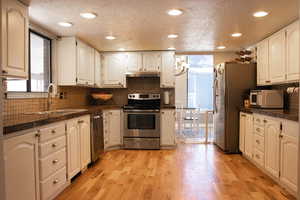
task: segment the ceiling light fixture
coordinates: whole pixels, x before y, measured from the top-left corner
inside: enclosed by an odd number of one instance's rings
[[[120,48],[117,50],[121,51],[125,51],[125,48]]]
[[[108,40],[113,40],[117,38],[114,36],[106,36],[105,38]]]
[[[170,9],[172,10],[168,10],[167,14],[168,12],[168,15],[173,16],[178,16],[183,14],[183,11],[179,9]]]
[[[169,47],[168,50],[176,50],[176,48],[174,47]]]
[[[94,13],[87,12],[85,13],[80,13],[80,15],[82,18],[89,19],[93,19],[97,17],[98,16]]]
[[[58,22],[58,25],[64,27],[71,27],[74,25],[70,22]]]
[[[221,50],[227,48],[224,46],[218,46],[217,49]]]
[[[233,37],[241,37],[242,35],[242,33],[234,33],[230,35]]]
[[[177,38],[179,36],[176,34],[170,34],[169,33],[168,38],[173,39]]]
[[[265,11],[257,11],[259,12],[255,12],[253,15],[254,17],[258,17],[258,18],[267,16],[269,13]]]

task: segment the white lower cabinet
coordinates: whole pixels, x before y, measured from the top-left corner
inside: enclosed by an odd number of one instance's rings
[[[80,141],[80,151],[81,169],[83,169],[87,167],[87,166],[91,161],[91,148],[90,143],[91,145],[90,130],[90,116],[88,115],[83,117],[78,118],[79,129]]]
[[[240,151],[244,153],[247,156],[251,158],[253,153],[253,147],[252,143],[253,133],[253,118],[252,114],[242,113],[241,111],[240,116],[240,140],[239,138],[240,144]]]
[[[10,200],[18,200],[22,199],[31,200],[35,200],[39,199],[38,190],[38,176],[39,172],[38,163],[37,156],[38,158],[38,141],[36,136],[37,132],[33,131],[20,136],[18,136],[5,140],[4,141],[4,156],[5,192],[5,199]]]
[[[243,154],[245,150],[245,130],[246,118],[246,114],[242,112],[240,114],[239,132],[239,149]]]
[[[162,109],[161,114],[161,133],[160,140],[161,146],[173,146],[176,144],[175,139],[175,109]]]
[[[244,142],[245,146],[248,141],[253,144],[253,156],[252,158],[247,155],[250,160],[266,172],[275,180],[288,189],[292,194],[296,195],[298,186],[297,182],[298,172],[298,132],[299,126],[298,122],[277,118],[270,117],[258,114],[253,114],[253,138],[249,138],[245,137],[245,141]],[[245,122],[246,121],[243,117],[244,113],[240,113],[240,127],[246,127]],[[239,146],[242,149],[243,144]],[[240,132],[240,136],[244,134]]]
[[[104,110],[103,113],[104,134],[104,148],[106,149],[115,147],[119,147],[122,143],[121,130],[121,110],[117,109],[115,110]]]

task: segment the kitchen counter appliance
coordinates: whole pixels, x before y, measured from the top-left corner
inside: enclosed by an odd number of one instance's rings
[[[123,107],[124,113],[124,130],[123,141],[125,149],[160,149],[160,94],[128,94],[128,104]]]
[[[99,157],[104,151],[104,145],[103,126],[103,115],[101,111],[99,112],[97,112],[91,115],[91,154],[92,162],[96,162],[99,158]]]
[[[250,105],[253,107],[263,108],[282,109],[284,106],[284,99],[283,90],[251,90],[250,95]]]

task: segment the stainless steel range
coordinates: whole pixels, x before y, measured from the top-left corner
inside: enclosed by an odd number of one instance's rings
[[[128,94],[128,105],[124,106],[124,118],[125,116],[124,125],[124,135],[123,141],[125,149],[160,149],[160,94]]]

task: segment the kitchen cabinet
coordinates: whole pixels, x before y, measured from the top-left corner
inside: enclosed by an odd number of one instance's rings
[[[271,82],[269,79],[269,42],[268,40],[264,40],[257,45],[257,85],[267,85],[271,83]]]
[[[78,120],[79,131],[80,137],[80,153],[81,165],[81,169],[85,169],[91,161],[91,147],[90,128],[90,117],[88,114],[87,116],[81,117]]]
[[[162,63],[162,57],[161,52],[143,52],[142,55],[143,67],[143,71],[146,72],[160,72],[160,70]]]
[[[26,133],[23,135],[4,140],[3,146],[4,148],[4,166],[5,182],[6,199],[10,200],[14,200],[25,199],[35,200],[39,199],[39,192],[38,180],[39,175],[38,160],[38,141],[36,136],[37,132],[35,131]]]
[[[269,76],[271,83],[280,83],[285,81],[285,69],[286,65],[285,61],[286,46],[285,31],[281,31],[269,37]]]
[[[101,88],[102,86],[102,72],[101,59],[101,55],[98,51],[94,50],[95,54],[95,71],[94,75],[95,85],[97,88]]]
[[[242,112],[240,112],[240,116],[239,131],[239,149],[243,154],[245,151],[245,139],[246,123],[246,114]]]
[[[163,52],[162,55],[162,62],[160,83],[160,87],[163,88],[175,88],[175,53],[173,52]]]
[[[3,0],[2,9],[2,44],[2,72],[4,76],[17,78],[28,79],[28,40],[29,24],[28,7],[23,4],[17,0]]]
[[[280,181],[290,188],[290,189],[296,193],[298,188],[298,134],[299,126],[297,122],[292,121],[284,120],[282,124],[282,129],[280,145]]]
[[[127,72],[130,73],[140,72],[143,71],[142,60],[142,53],[136,52],[128,52],[127,55]]]
[[[265,121],[265,134],[264,132],[265,138],[265,169],[272,175],[277,178],[279,177],[279,150],[280,142],[279,137],[281,129],[281,125],[280,121],[274,119],[268,118],[266,118]]]
[[[299,42],[300,44],[299,37],[299,21],[298,21],[287,27],[286,32],[286,53],[287,58],[286,75],[287,81],[295,81],[299,80],[299,64],[300,66],[299,59],[299,53],[300,55],[299,46]]]
[[[117,109],[115,110],[105,110],[103,111],[103,115],[104,135],[104,148],[106,149],[118,147],[122,144],[121,129],[121,110]]]
[[[87,86],[89,87],[94,86],[94,69],[95,65],[94,50],[90,47],[81,41],[74,37],[64,37],[59,39],[57,43],[58,77],[58,84],[61,86],[77,86],[75,85],[83,86]]]
[[[244,129],[245,135],[245,148],[244,152],[247,157],[252,158],[253,152],[253,142],[252,144],[253,138],[253,115],[251,114],[246,114],[245,123],[245,131]]]
[[[176,142],[175,141],[175,109],[162,109],[161,114],[161,133],[160,140],[161,146],[167,146],[165,147],[171,146],[175,146]]]
[[[69,180],[73,178],[76,174],[80,172],[81,168],[80,153],[80,138],[78,126],[78,119],[72,119],[68,121],[66,125],[67,133],[67,145],[68,165],[68,178]]]
[[[104,53],[106,54],[102,54],[103,72],[103,87],[108,88],[126,88],[126,80],[125,71],[127,68],[127,63],[126,61],[127,57],[125,53]]]

